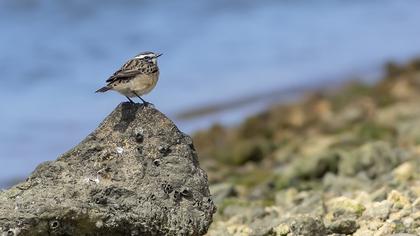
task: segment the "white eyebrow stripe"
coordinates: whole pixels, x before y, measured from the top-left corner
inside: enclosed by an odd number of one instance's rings
[[[151,53],[150,54],[146,54],[137,56],[134,58],[141,59],[147,56],[152,57],[156,54]]]

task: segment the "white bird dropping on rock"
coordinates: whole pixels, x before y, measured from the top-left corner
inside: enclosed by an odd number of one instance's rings
[[[125,150],[121,147],[116,147],[116,151],[118,154],[122,154],[124,151]]]

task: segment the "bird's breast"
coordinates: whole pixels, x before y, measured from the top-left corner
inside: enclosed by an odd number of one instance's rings
[[[146,75],[138,75],[130,81],[130,89],[136,92],[137,94],[142,95],[149,93],[156,85],[158,80],[159,73],[157,72],[152,74]]]

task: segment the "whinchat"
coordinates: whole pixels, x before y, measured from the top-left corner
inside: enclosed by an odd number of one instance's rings
[[[114,90],[122,94],[132,103],[134,103],[131,97],[136,97],[140,98],[144,105],[150,104],[140,97],[149,93],[156,85],[158,81],[159,77],[159,69],[157,63],[157,58],[162,55],[147,51],[148,52],[143,52],[137,55],[133,58],[129,60],[118,70],[110,77],[106,81],[108,84],[95,92],[105,92],[109,90]]]

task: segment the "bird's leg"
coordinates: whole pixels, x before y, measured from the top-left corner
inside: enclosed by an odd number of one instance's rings
[[[139,96],[137,95],[138,98],[141,99],[144,104],[145,104],[149,103],[143,99]]]
[[[133,103],[134,105],[134,101],[129,98],[127,95],[126,97],[132,105]]]
[[[143,103],[145,106],[154,105],[150,103],[141,98],[137,93],[133,92]]]

